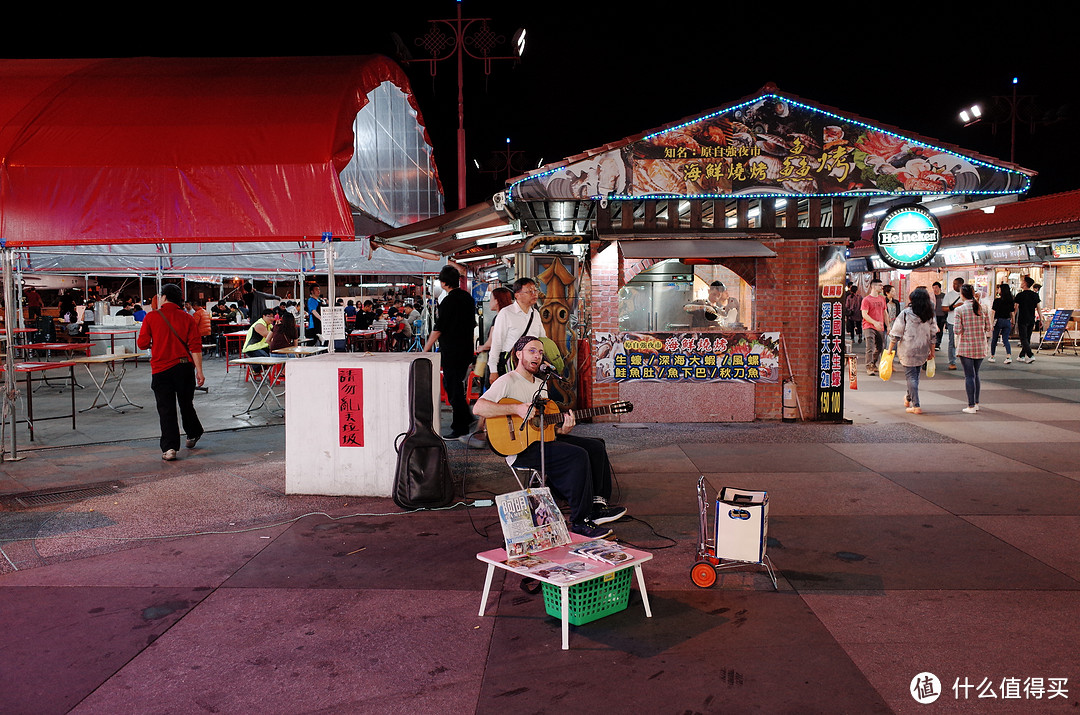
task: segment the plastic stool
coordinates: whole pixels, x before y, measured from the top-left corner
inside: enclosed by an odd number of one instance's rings
[[[450,406],[449,399],[447,394],[445,390],[443,378],[442,374],[442,370],[440,370],[440,378],[439,382],[440,386],[440,400],[448,406]]]
[[[471,403],[481,395],[480,388],[482,384],[482,377],[475,375],[471,370],[468,374],[467,385],[467,401]],[[477,391],[474,391],[474,381],[478,381]]]

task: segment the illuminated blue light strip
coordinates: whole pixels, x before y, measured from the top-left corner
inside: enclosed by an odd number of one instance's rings
[[[901,134],[807,105],[778,94],[766,94],[740,104],[702,116],[675,126],[644,136],[640,141],[648,141],[654,138],[758,103],[767,99],[778,99],[794,106],[886,135],[898,138],[910,143],[962,158],[971,163],[994,170],[1018,175],[1024,178],[1024,187],[1016,190],[976,191],[964,191],[964,195],[999,195],[1023,193],[1030,188],[1030,177],[1020,172],[986,162],[937,146],[916,140]],[[787,196],[833,198],[863,196],[874,193],[891,196],[921,196],[929,193],[921,191],[888,191],[880,189],[861,189],[848,192],[821,194],[807,194],[791,192],[768,192],[764,194],[660,194],[628,195],[614,194],[606,197],[610,200],[677,199],[760,198]],[[568,166],[555,169],[521,179],[510,186],[507,193],[507,200],[512,202],[514,189],[518,184],[564,171]],[[598,200],[605,197],[596,195],[588,198]]]

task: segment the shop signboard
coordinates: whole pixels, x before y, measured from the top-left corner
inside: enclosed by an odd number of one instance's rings
[[[907,204],[888,211],[880,220],[874,232],[874,242],[879,256],[887,265],[900,269],[908,270],[920,267],[930,262],[938,249],[941,237],[941,232],[936,218],[923,206],[916,204]]]
[[[819,419],[829,421],[843,421],[844,368],[845,360],[844,316],[843,312],[846,266],[843,247],[824,246],[819,249],[819,280],[818,359],[816,369]]]
[[[624,333],[596,333],[597,382],[606,383],[636,381],[694,383],[711,382],[777,383],[779,376],[779,333],[737,332],[709,333],[628,332]]]
[[[864,196],[871,192],[915,196],[940,193],[995,194],[1021,193],[1029,189],[1030,177],[1011,169],[992,165],[913,138],[776,93],[769,93],[646,135],[633,141],[515,182],[508,191],[508,200],[577,200],[602,197],[610,199],[686,197],[767,196],[773,195]]]
[[[1052,254],[1054,259],[1071,259],[1080,258],[1080,243],[1071,242],[1058,242],[1052,244]]]
[[[1018,245],[1016,246],[1003,246],[980,251],[976,253],[977,263],[991,265],[1001,263],[1006,263],[1026,261],[1030,258],[1027,245]]]

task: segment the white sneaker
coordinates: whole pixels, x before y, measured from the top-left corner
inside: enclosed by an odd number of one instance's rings
[[[174,461],[177,459],[177,455],[176,450],[170,449],[163,452],[162,457],[163,461]]]
[[[1011,357],[1006,357],[1005,361],[1004,359],[1004,364],[1006,364],[1007,365],[1012,363],[1012,361]]]
[[[1029,364],[1034,362],[1036,360],[1032,357],[1028,357],[1027,359],[1027,363]]]
[[[966,407],[962,409],[963,414],[964,413],[970,414],[974,414],[978,411],[976,407]]]
[[[992,363],[996,361],[994,356],[990,356],[987,361]]]

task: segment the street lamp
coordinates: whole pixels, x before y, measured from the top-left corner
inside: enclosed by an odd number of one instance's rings
[[[1032,133],[1037,122],[1036,117],[1036,109],[1033,95],[1017,96],[1018,77],[1012,77],[1012,93],[1011,97],[997,95],[993,97],[995,104],[991,109],[990,116],[993,131],[996,135],[998,124],[1004,121],[993,117],[1006,115],[998,105],[1004,105],[1010,124],[1010,163],[1015,164],[1016,119],[1022,114],[1025,121],[1030,121]],[[983,115],[980,105],[974,105],[960,112],[959,116],[965,127],[976,123],[983,119]]]
[[[457,149],[458,153],[458,208],[465,208],[466,159],[465,146],[463,84],[463,61],[465,55],[483,62],[485,75],[490,75],[492,60],[518,60],[524,52],[526,30],[521,28],[512,36],[512,43],[516,54],[511,56],[498,56],[490,54],[495,48],[505,43],[505,37],[494,32],[488,27],[489,18],[462,18],[461,0],[457,0],[456,18],[441,20],[429,20],[429,31],[422,37],[415,40],[415,44],[433,56],[429,59],[410,60],[416,62],[428,62],[432,76],[436,75],[438,62],[455,57],[457,61],[458,111]],[[449,28],[451,35],[447,35],[444,28]]]

